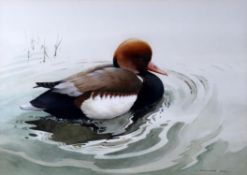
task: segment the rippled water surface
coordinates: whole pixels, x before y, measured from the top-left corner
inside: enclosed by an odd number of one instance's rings
[[[225,67],[210,66],[206,72],[200,68],[195,72],[185,73],[178,70],[169,70],[169,77],[162,77],[166,92],[162,101],[154,107],[140,113],[143,117],[133,122],[133,114],[127,114],[110,121],[94,121],[102,130],[95,131],[90,127],[81,126],[78,122],[58,121],[40,112],[25,112],[20,110],[18,106],[41,93],[44,89],[32,89],[35,80],[54,80],[98,64],[107,63],[107,61],[94,62],[70,61],[69,66],[65,60],[52,59],[44,63],[37,59],[27,61],[17,57],[15,62],[7,65],[1,69],[1,81],[5,82],[1,87],[1,111],[1,144],[0,151],[2,155],[0,161],[1,166],[6,165],[18,170],[18,166],[28,166],[32,169],[41,168],[48,172],[53,169],[63,172],[66,166],[71,172],[89,171],[96,174],[105,173],[119,174],[136,173],[165,172],[175,171],[184,172],[194,168],[196,172],[211,171],[233,172],[232,167],[222,167],[218,168],[207,165],[211,155],[214,161],[221,156],[226,157],[230,154],[240,159],[237,154],[244,149],[245,145],[238,144],[242,148],[235,153],[225,152],[234,140],[223,140],[225,134],[230,134],[224,132],[236,132],[227,128],[228,120],[224,117],[231,117],[229,113],[235,111],[226,108],[219,94],[219,90],[225,90],[213,83],[211,75],[217,80],[216,76],[222,75],[221,79],[228,73]],[[238,133],[230,133],[238,138]]]
[[[201,5],[192,0],[187,4],[177,1],[172,3],[157,1],[151,3],[143,2],[141,6],[136,2],[132,5],[130,1],[114,3],[110,1],[92,3],[85,1],[62,2],[58,8],[56,3],[40,2],[36,4],[23,0],[23,4],[13,3],[1,3],[0,23],[4,26],[0,30],[0,115],[0,174],[12,175],[51,174],[89,175],[101,174],[192,175],[242,175],[246,174],[247,154],[247,85],[246,36],[246,11],[243,0],[233,4],[229,1],[220,1],[214,4],[204,1]],[[133,36],[142,38],[150,42],[154,50],[153,60],[162,68],[168,70],[169,76],[159,76],[165,85],[165,93],[161,101],[149,108],[135,113],[129,113],[109,121],[93,121],[96,128],[89,125],[82,125],[80,120],[74,121],[58,120],[43,112],[32,112],[22,111],[19,106],[45,91],[41,88],[33,88],[36,81],[53,81],[61,79],[75,73],[100,64],[111,63],[112,53],[119,42]],[[61,45],[54,56],[54,44],[58,44],[61,39]],[[152,14],[146,13],[155,8]]]

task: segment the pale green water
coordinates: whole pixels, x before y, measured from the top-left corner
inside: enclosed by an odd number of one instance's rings
[[[0,160],[1,172],[13,174],[25,174],[40,171],[45,174],[56,173],[69,174],[116,174],[149,173],[158,174],[188,174],[209,173],[220,174],[224,173],[233,174],[244,171],[246,150],[244,147],[236,152],[228,152],[229,143],[223,140],[224,128],[224,104],[219,102],[219,96],[217,88],[205,76],[192,74],[187,75],[170,70],[169,77],[162,77],[166,88],[165,100],[154,109],[146,113],[144,118],[132,126],[129,114],[111,121],[101,123],[106,129],[102,134],[98,135],[92,130],[79,126],[75,123],[64,125],[60,123],[49,128],[57,127],[53,135],[46,132],[30,129],[32,125],[28,125],[25,121],[36,120],[48,114],[37,112],[26,112],[19,109],[18,105],[38,95],[43,89],[32,89],[33,83],[38,77],[42,79],[55,80],[99,63],[88,63],[75,60],[68,65],[66,61],[53,58],[44,63],[38,59],[28,60],[16,57],[17,62],[5,66],[1,73],[1,80],[5,82],[1,87],[1,101],[1,146],[0,150],[1,156]],[[109,133],[125,133],[119,136],[107,137]],[[225,72],[212,66],[210,73],[215,72]],[[42,124],[48,126],[49,122]],[[14,67],[15,71],[10,73]]]
[[[194,175],[242,175],[246,174],[247,156],[247,64],[246,57],[247,53],[246,30],[246,3],[242,1],[219,1],[215,2],[203,1],[199,3],[193,0],[187,2],[177,1],[166,1],[140,2],[120,1],[116,3],[109,1],[100,2],[78,1],[62,1],[58,7],[57,1],[51,2],[32,2],[23,0],[19,2],[0,2],[0,55],[0,125],[0,174],[11,175],[48,174],[93,175],[97,174]],[[89,128],[82,127],[77,123],[42,119],[48,114],[40,112],[27,112],[19,109],[19,105],[28,101],[44,91],[43,89],[32,89],[35,81],[54,81],[96,65],[111,62],[112,54],[118,43],[129,37],[137,37],[147,40],[152,45],[154,52],[154,61],[161,67],[169,70],[169,77],[160,76],[166,88],[166,92],[162,101],[155,107],[144,112],[142,119],[133,123],[131,113],[110,121],[97,122],[98,126],[102,128],[100,135]],[[58,56],[54,57],[54,44],[62,37],[62,44],[58,51]],[[48,56],[44,63],[42,47],[45,42]],[[27,124],[26,121],[35,121],[39,128],[33,129],[34,125]],[[112,132],[114,136],[108,135]],[[30,54],[28,59],[28,49]]]

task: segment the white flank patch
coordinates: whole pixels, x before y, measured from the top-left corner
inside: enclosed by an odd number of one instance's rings
[[[91,97],[83,102],[81,106],[81,110],[82,110],[84,114],[86,114],[88,118],[95,119],[111,119],[118,116],[128,112],[133,105],[137,98],[137,95],[131,95],[127,96],[116,96],[112,97],[108,96],[104,96],[100,97],[101,96]]]
[[[60,93],[61,94],[66,94],[70,96],[76,97],[82,95],[82,94],[75,86],[72,82],[65,82],[61,83],[57,85],[53,88],[56,88],[52,91]]]

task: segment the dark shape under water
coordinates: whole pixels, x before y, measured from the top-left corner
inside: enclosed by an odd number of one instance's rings
[[[51,139],[58,142],[62,142],[66,144],[81,144],[85,143],[89,141],[104,139],[111,139],[118,136],[130,133],[138,129],[142,124],[146,123],[147,118],[150,114],[155,112],[162,106],[163,100],[160,101],[160,102],[148,107],[144,108],[141,110],[136,111],[132,115],[131,113],[127,116],[121,116],[115,119],[115,124],[114,122],[110,124],[111,120],[99,121],[71,120],[58,119],[54,117],[43,117],[36,120],[30,120],[25,122],[32,125],[29,129],[48,132],[52,134]],[[116,125],[124,121],[123,119],[128,122],[121,126],[116,126],[117,129],[113,131],[107,131],[108,127],[112,127],[112,125]],[[30,132],[29,136],[36,137],[36,135]],[[105,122],[102,127],[101,122]]]
[[[27,121],[26,123],[34,125],[31,129],[36,130],[44,131],[47,132],[52,133],[52,135],[51,139],[55,141],[62,142],[66,144],[71,144],[84,143],[93,140],[97,140],[102,139],[111,138],[111,134],[97,134],[94,129],[88,126],[84,126],[79,123],[74,123],[70,121],[60,120],[54,120],[50,118],[42,118],[38,120]]]

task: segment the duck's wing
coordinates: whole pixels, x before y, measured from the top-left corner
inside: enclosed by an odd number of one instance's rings
[[[65,94],[70,96],[77,97],[82,95],[88,92],[93,92],[95,95],[98,94],[104,95],[109,94],[111,95],[116,94],[125,94],[123,95],[132,94],[137,94],[141,87],[142,83],[140,79],[133,73],[129,71],[114,67],[110,66],[103,67],[99,67],[89,71],[80,73],[67,78],[67,79],[63,80],[59,83],[53,87],[53,91],[58,93]]]
[[[66,82],[70,80],[69,79],[77,77],[82,77],[86,75],[99,69],[105,68],[108,67],[113,67],[110,65],[102,65],[104,66],[99,66],[88,70],[84,72],[81,72],[68,78],[64,80],[57,81],[51,82],[35,82],[36,86],[33,87],[36,88],[41,88],[39,87],[50,89],[54,89],[57,85],[56,89],[62,89],[63,87],[67,89],[69,85],[66,86]],[[58,85],[60,84],[60,86],[57,86]],[[61,87],[61,85],[62,85],[64,86]]]

